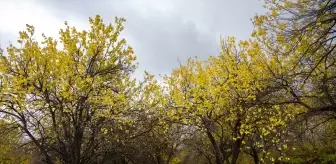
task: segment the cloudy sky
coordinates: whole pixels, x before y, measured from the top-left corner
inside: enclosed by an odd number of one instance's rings
[[[87,29],[88,18],[100,14],[106,23],[113,22],[115,16],[121,16],[127,19],[123,35],[134,49],[138,59],[139,68],[135,75],[140,78],[144,69],[154,74],[165,74],[170,72],[174,67],[178,66],[178,59],[183,62],[190,57],[198,56],[203,59],[210,55],[214,55],[218,54],[218,41],[221,36],[235,36],[239,39],[246,39],[249,37],[253,27],[251,22],[251,18],[258,13],[263,13],[262,0],[0,0],[0,43],[2,48],[8,46],[10,42],[15,42],[18,35],[18,31],[25,29],[25,24],[29,24],[34,25],[38,34],[44,33],[48,36],[58,37],[58,30],[63,27],[65,21],[81,29]]]

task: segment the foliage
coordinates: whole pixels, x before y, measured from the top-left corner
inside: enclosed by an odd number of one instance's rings
[[[66,163],[91,163],[95,161],[109,149],[106,145],[106,138],[101,134],[106,133],[102,130],[107,122],[123,120],[122,113],[126,112],[128,107],[133,102],[127,101],[134,95],[133,91],[134,81],[130,80],[130,75],[135,69],[133,62],[135,58],[131,47],[127,47],[125,39],[120,40],[118,36],[123,28],[122,23],[124,19],[116,18],[115,25],[105,25],[97,15],[94,19],[90,18],[91,30],[78,32],[74,27],[70,28],[65,22],[66,28],[60,31],[60,41],[44,36],[44,40],[40,43],[34,40],[34,27],[27,24],[27,31],[20,32],[20,37],[18,41],[22,47],[11,46],[7,48],[8,56],[1,56],[0,64],[2,78],[1,83],[1,112],[10,118],[10,122],[16,122],[35,144],[46,158],[46,163],[51,163],[53,154],[60,160]],[[59,42],[62,49],[58,48]]]
[[[221,38],[220,53],[205,60],[191,58],[157,81],[156,77],[146,72],[143,81],[131,78],[136,68],[136,58],[132,49],[120,35],[123,29],[124,18],[116,18],[114,24],[105,24],[99,16],[89,19],[90,26],[89,30],[79,31],[65,23],[66,27],[60,31],[59,40],[44,36],[41,42],[34,39],[34,26],[27,25],[26,31],[22,31],[18,40],[19,46],[10,46],[4,51],[0,49],[0,131],[4,136],[0,141],[0,163],[88,163],[121,163],[125,164],[146,163],[160,164],[195,163],[221,164],[226,163],[335,163],[336,121],[336,62],[335,49],[336,1],[332,0],[311,1],[307,0],[265,0],[266,14],[255,16],[253,20],[255,28],[250,39],[238,41],[233,37]]]
[[[223,41],[222,53],[217,57],[211,57],[205,62],[189,59],[186,66],[181,66],[173,71],[172,75],[166,78],[166,85],[170,103],[168,104],[172,109],[169,113],[172,119],[175,119],[183,123],[195,126],[206,133],[210,142],[211,142],[216,159],[216,163],[222,163],[223,161],[235,163],[238,158],[241,149],[247,149],[246,142],[250,137],[256,137],[262,142],[266,138],[272,142],[280,142],[276,138],[286,132],[278,129],[286,126],[286,122],[291,119],[300,112],[299,107],[292,111],[289,105],[286,106],[287,110],[281,109],[285,106],[275,105],[271,104],[269,93],[274,91],[268,89],[274,84],[271,82],[272,74],[266,74],[268,62],[264,57],[257,42],[249,41],[241,41],[237,46],[234,38],[230,36],[227,40]],[[265,145],[254,140],[254,145],[262,150]],[[272,137],[268,138],[271,133]]]

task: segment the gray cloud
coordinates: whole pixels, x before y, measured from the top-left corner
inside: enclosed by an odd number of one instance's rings
[[[166,73],[172,68],[178,66],[178,60],[185,61],[188,57],[195,56],[204,57],[215,53],[217,48],[215,39],[201,33],[197,30],[194,23],[190,22],[184,22],[176,16],[163,19],[161,17],[157,16],[150,19],[138,19],[135,21],[130,21],[127,32],[132,38],[132,40],[135,50],[139,57],[140,69],[144,68],[151,72],[160,73]],[[151,24],[150,28],[141,25],[140,23],[147,24]]]

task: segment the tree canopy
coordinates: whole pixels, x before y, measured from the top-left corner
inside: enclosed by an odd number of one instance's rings
[[[125,19],[116,17],[114,23],[105,23],[99,15],[89,19],[90,29],[80,31],[65,22],[65,28],[59,31],[59,39],[43,36],[43,40],[37,40],[34,26],[27,25],[25,31],[19,32],[18,46],[11,45],[4,50],[0,50],[0,135],[0,163],[32,163],[101,164],[110,163],[133,164],[139,163],[172,164],[206,163],[210,164],[263,163],[336,163],[336,60],[335,49],[336,1],[332,0],[265,0],[266,13],[253,18],[254,29],[249,39],[237,41],[234,36],[221,38],[219,55],[210,56],[205,60],[192,57],[166,75],[157,78],[146,71],[143,79],[136,79],[132,76],[137,67],[135,52],[121,35]]]

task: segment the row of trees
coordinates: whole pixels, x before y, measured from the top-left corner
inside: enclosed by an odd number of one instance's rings
[[[155,77],[147,73],[142,81],[130,78],[136,67],[136,58],[131,47],[119,36],[123,29],[124,18],[116,18],[114,24],[104,24],[102,19],[98,16],[88,19],[91,27],[88,31],[79,31],[67,24],[65,29],[60,30],[59,40],[44,36],[41,42],[34,40],[34,27],[27,25],[26,31],[20,31],[19,46],[9,46],[5,52],[1,51],[0,68],[0,132],[3,137],[0,140],[0,163],[69,163],[73,164],[114,163],[132,164],[139,163],[167,164],[174,163],[200,163],[219,164],[228,163],[336,163],[336,62],[335,48],[336,0],[311,1],[307,0],[294,1],[290,0],[265,0],[265,7],[269,12],[254,17],[253,21],[255,28],[250,39],[237,42],[234,37],[221,38],[221,52],[203,61],[193,57],[157,82]]]

